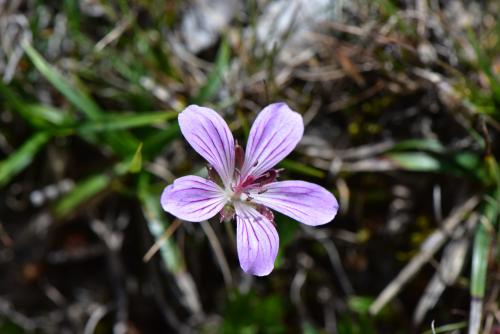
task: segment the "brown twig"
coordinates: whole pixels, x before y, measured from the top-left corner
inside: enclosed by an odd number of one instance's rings
[[[427,263],[446,241],[449,235],[462,220],[464,216],[473,210],[479,202],[479,196],[473,196],[463,203],[457,205],[450,215],[443,221],[442,228],[433,233],[422,243],[420,253],[415,256],[400,272],[397,276],[379,295],[370,307],[369,311],[371,315],[376,315],[388,302],[394,298],[409,281],[415,276],[425,263]]]
[[[143,259],[144,262],[148,262],[158,251],[161,247],[170,237],[177,229],[180,225],[181,225],[182,221],[178,219],[177,219],[173,221],[173,222],[158,239],[155,243],[148,251],[144,256]]]

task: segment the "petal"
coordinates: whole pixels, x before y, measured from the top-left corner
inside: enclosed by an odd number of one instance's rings
[[[228,187],[233,177],[234,169],[234,139],[231,132],[223,118],[211,109],[194,105],[190,105],[184,111],[179,114],[178,118],[181,131],[185,138],[194,149],[198,153],[210,163],[218,173],[225,185]]]
[[[262,110],[254,122],[250,132],[246,149],[245,162],[241,173],[243,178],[249,175],[258,176],[270,169],[289,154],[295,147],[302,137],[304,129],[303,121],[301,115],[293,111],[284,103],[276,103],[268,106]]]
[[[241,267],[246,273],[258,276],[263,276],[267,275],[273,270],[276,257],[278,252],[279,242],[279,238],[276,230],[271,222],[252,207],[242,203],[236,202],[235,207],[237,218],[237,245],[238,255]]]
[[[321,186],[312,183],[301,181],[281,181],[271,183],[265,186],[266,191],[259,193],[251,193],[252,201],[270,208],[288,216],[304,224],[314,226],[325,224],[333,220],[337,213],[339,206],[337,201],[334,195]]]
[[[164,210],[185,221],[198,222],[209,219],[221,211],[226,202],[225,192],[215,183],[197,176],[186,176],[175,180],[173,183],[165,188],[161,196],[161,204]]]

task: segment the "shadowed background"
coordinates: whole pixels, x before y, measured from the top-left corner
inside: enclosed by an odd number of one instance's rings
[[[0,333],[300,333],[479,333],[496,333],[500,330],[498,224],[500,173],[497,163],[500,123],[500,5],[498,1],[378,0],[374,1],[236,0],[70,0],[64,1],[0,0]],[[241,144],[245,142],[252,122],[263,106],[282,100],[304,117],[305,135],[295,151],[278,166],[285,169],[281,179],[302,179],[319,184],[336,194],[341,208],[333,223],[312,229],[281,215],[275,215],[281,242],[275,270],[264,279],[245,275],[238,265],[233,223],[182,223],[160,209],[160,192],[177,177],[191,174],[206,175],[204,162],[182,138],[176,116],[186,105],[194,103],[211,107],[222,115]]]

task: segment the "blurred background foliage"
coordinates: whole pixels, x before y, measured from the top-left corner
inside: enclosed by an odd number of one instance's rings
[[[234,333],[496,333],[500,332],[498,220],[500,197],[500,172],[497,164],[500,123],[500,3],[496,1],[383,0],[369,1],[318,0],[160,0],[0,0],[0,333],[165,333],[169,332]],[[277,221],[281,243],[275,271],[265,279],[245,276],[239,268],[235,248],[233,224],[179,222],[161,210],[158,199],[162,189],[180,175],[205,173],[203,162],[183,140],[175,117],[190,102],[209,106],[222,113],[240,142],[245,142],[252,121],[261,108],[274,101],[284,101],[305,117],[306,133],[298,148],[282,164],[285,178],[305,179],[322,185],[338,196],[342,210],[333,223],[313,230],[278,214]]]

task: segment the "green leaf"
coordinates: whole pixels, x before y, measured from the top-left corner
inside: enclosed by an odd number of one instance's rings
[[[39,53],[28,43],[24,43],[23,46],[28,56],[40,73],[76,107],[82,111],[90,120],[98,120],[104,115],[98,106],[89,96],[82,92],[73,89],[57,71],[47,63]],[[103,140],[118,154],[125,157],[132,153],[139,144],[138,140],[129,133],[125,132],[109,132],[104,134]]]
[[[494,156],[490,155],[484,158],[484,160],[486,167],[486,172],[491,180],[491,183],[495,184],[496,188],[499,189],[496,194],[500,196],[500,169],[496,160]],[[497,200],[500,200],[500,198],[497,198]]]
[[[147,137],[144,141],[144,151],[143,155],[148,159],[155,156],[161,152],[169,142],[176,138],[181,134],[180,127],[178,122],[174,122],[165,129],[161,131],[156,132]]]
[[[53,107],[36,104],[30,104],[25,102],[10,89],[10,88],[0,81],[0,93],[5,99],[6,103],[26,121],[35,128],[46,128],[55,125],[62,125],[69,124],[71,120],[68,114],[64,111]]]
[[[169,120],[175,119],[177,117],[178,113],[174,111],[168,112],[152,112],[146,113],[124,114],[116,113],[118,114],[108,114],[99,118],[99,119],[87,122],[77,127],[76,131],[81,133],[119,130],[152,125],[163,123]]]
[[[368,314],[370,306],[374,301],[375,300],[371,297],[361,296],[350,296],[347,301],[349,309],[359,314]]]
[[[24,43],[23,46],[26,53],[35,66],[46,79],[74,105],[87,115],[90,118],[97,118],[101,115],[101,110],[89,96],[81,92],[74,90],[54,68],[50,66],[36,50],[28,43]]]
[[[113,167],[112,172],[98,174],[91,176],[80,182],[73,188],[73,190],[57,203],[54,209],[56,216],[60,218],[65,216],[85,202],[89,200],[107,188],[113,179],[124,175],[130,172],[132,173],[136,173],[140,171],[142,162],[142,151],[143,145],[141,142],[136,149],[134,154],[124,159]]]
[[[0,162],[0,187],[6,184],[16,175],[29,165],[32,161],[34,157],[51,137],[49,134],[41,132],[34,135],[27,140],[21,147],[11,154],[4,160]]]
[[[302,331],[304,334],[320,334],[321,332],[317,329],[310,323],[308,322],[306,322],[303,324]]]
[[[284,302],[280,295],[272,295],[268,297],[261,298],[252,291],[250,293],[242,294],[236,291],[229,299],[225,308],[222,327],[220,333],[285,333],[285,329],[283,324],[284,306]]]
[[[493,238],[493,231],[490,230],[496,225],[499,211],[498,203],[490,201],[485,201],[483,216],[483,220],[480,220],[476,230],[474,241],[472,259],[471,295],[476,298],[483,298],[486,284],[486,277],[490,246]],[[499,188],[496,193],[500,192]],[[493,198],[497,198],[498,194]]]
[[[216,94],[222,82],[223,76],[228,66],[230,57],[230,47],[228,42],[226,38],[223,38],[217,54],[216,59],[215,65],[212,71],[207,78],[205,83],[197,94],[192,100],[192,103],[197,104],[201,104],[207,101]]]
[[[293,172],[308,176],[319,178],[324,178],[327,174],[323,171],[307,165],[306,164],[289,159],[285,159],[280,162],[278,166],[286,169]]]
[[[486,181],[486,171],[483,163],[482,165],[482,160],[480,156],[476,154],[469,152],[458,152],[452,156],[451,161],[453,164],[457,166],[468,175],[472,175],[477,179],[482,181]]]
[[[429,334],[450,333],[454,333],[458,330],[467,327],[467,322],[463,321],[465,322],[461,322],[443,325],[444,326],[437,327],[433,330],[428,330],[422,333],[423,334]]]
[[[467,36],[469,40],[475,51],[477,58],[479,67],[488,79],[491,89],[492,94],[492,98],[498,103],[500,103],[500,79],[498,78],[493,70],[492,61],[484,51],[484,48],[480,44],[476,37],[475,32],[471,29],[467,29]],[[500,115],[497,114],[497,119]]]
[[[391,160],[401,168],[411,171],[424,172],[433,171],[437,171],[441,170],[441,164],[439,160],[432,156],[426,153],[420,152],[397,152],[393,153],[390,153],[383,155],[390,160]]]
[[[155,239],[160,239],[169,224],[166,219],[166,215],[163,211],[160,205],[160,193],[153,190],[149,182],[149,174],[142,172],[139,177],[138,188],[137,193],[142,206],[142,210],[148,226],[148,228]],[[167,239],[161,244],[160,253],[165,264],[168,270],[173,273],[179,273],[182,269],[182,262],[179,251],[175,243],[171,239]]]
[[[81,181],[67,194],[59,201],[55,204],[54,212],[56,217],[61,218],[69,214],[83,203],[87,201],[108,187],[112,179],[111,176],[104,173],[93,175]]]
[[[30,117],[39,117],[49,123],[56,126],[64,126],[70,124],[73,120],[71,116],[65,111],[61,109],[50,106],[39,104],[33,103],[25,104],[26,111],[29,113]],[[52,127],[49,124],[48,127]]]
[[[132,159],[129,167],[129,171],[132,173],[136,173],[140,172],[142,165],[142,151],[143,143],[140,143]]]
[[[401,141],[394,145],[391,149],[391,151],[395,151],[400,150],[398,151],[411,150],[422,150],[437,153],[442,153],[445,151],[445,147],[437,140],[433,139],[411,139],[407,140]]]

